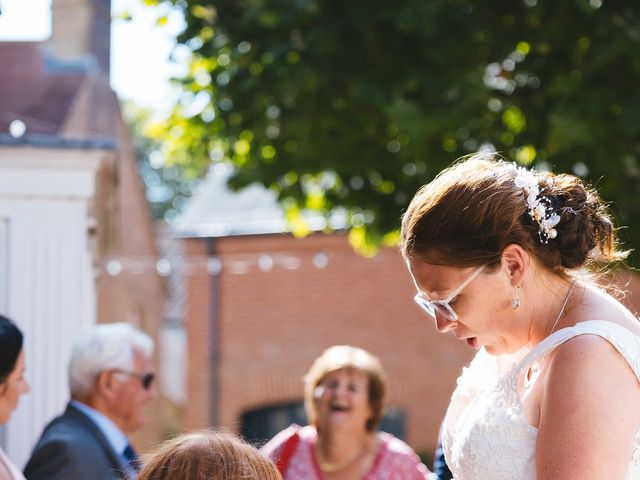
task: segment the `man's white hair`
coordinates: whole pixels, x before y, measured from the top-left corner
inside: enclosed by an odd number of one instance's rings
[[[95,387],[95,383],[100,372],[112,369],[119,369],[130,372],[134,367],[134,352],[138,352],[149,359],[153,352],[153,341],[149,336],[127,323],[112,323],[93,326],[79,337],[74,344],[69,365],[69,384],[72,398],[81,398],[91,393]]]

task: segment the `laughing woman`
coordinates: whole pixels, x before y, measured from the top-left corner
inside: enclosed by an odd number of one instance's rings
[[[383,370],[378,359],[363,349],[349,346],[335,346],[326,350],[314,363],[305,377],[305,408],[311,425],[304,427],[292,426],[281,432],[263,447],[263,452],[276,462],[285,480],[423,480],[429,478],[431,474],[408,445],[387,433],[377,431],[383,412],[386,388]]]

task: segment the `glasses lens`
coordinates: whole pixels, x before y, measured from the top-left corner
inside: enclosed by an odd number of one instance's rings
[[[145,389],[148,390],[150,389],[152,384],[154,380],[154,374],[152,373],[148,373],[142,377],[142,384]]]
[[[456,315],[448,304],[440,303],[432,303],[435,313],[445,319],[451,321],[456,321]]]
[[[429,315],[435,318],[435,312],[431,302],[423,298],[419,295],[414,296],[414,301]]]

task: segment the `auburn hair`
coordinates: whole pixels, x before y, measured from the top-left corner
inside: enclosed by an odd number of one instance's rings
[[[182,435],[165,442],[139,473],[137,480],[283,480],[276,466],[272,462],[253,447],[232,434],[223,432],[206,430]]]
[[[539,225],[529,214],[525,190],[515,185],[516,170],[513,163],[506,162],[500,155],[479,153],[462,159],[443,171],[433,180],[417,192],[403,216],[401,231],[401,249],[405,258],[422,257],[432,263],[463,267],[486,265],[490,269],[499,265],[502,251],[508,244],[517,244],[532,254],[549,270],[561,276],[566,276],[568,270],[589,266],[596,261],[622,260],[629,253],[618,251],[613,223],[604,205],[596,192],[575,176],[567,174],[555,175],[549,172],[532,171],[554,210],[562,218],[556,226],[557,236],[545,242],[540,240]]]

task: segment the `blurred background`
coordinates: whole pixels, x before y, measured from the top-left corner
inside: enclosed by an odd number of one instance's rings
[[[411,300],[414,290],[397,249],[400,216],[417,188],[458,157],[478,150],[499,152],[522,165],[578,175],[599,189],[617,220],[623,245],[632,250],[640,240],[640,10],[634,3],[602,0],[536,1],[415,0],[352,2],[325,0],[0,0],[0,311],[15,319],[25,332],[28,374],[33,389],[0,435],[1,444],[18,464],[23,464],[44,424],[62,409],[68,398],[66,366],[75,334],[96,322],[129,321],[155,337],[160,396],[136,445],[143,451],[176,432],[221,425],[260,443],[292,422],[303,423],[302,376],[326,346],[352,343],[379,356],[389,376],[391,394],[383,428],[408,442],[427,460],[433,455],[439,426],[458,373],[474,352],[449,337],[441,337]],[[640,288],[632,268],[640,263],[637,250],[614,278],[627,294],[624,300],[637,312]]]

